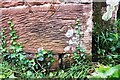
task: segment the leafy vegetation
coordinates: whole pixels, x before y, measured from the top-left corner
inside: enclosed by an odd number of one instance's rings
[[[2,45],[0,46],[0,50],[2,54],[2,60],[0,64],[0,70],[2,71],[0,74],[0,78],[43,78],[62,78],[60,79],[67,78],[71,79],[74,78],[87,79],[106,78],[117,78],[120,76],[119,69],[120,65],[118,65],[120,60],[119,49],[120,51],[120,24],[119,20],[114,23],[112,27],[110,25],[110,30],[104,29],[100,26],[99,25],[94,27],[93,34],[93,55],[92,55],[90,54],[89,56],[85,54],[85,50],[80,47],[80,43],[78,43],[73,54],[73,63],[69,65],[71,66],[69,68],[61,69],[57,71],[50,71],[51,66],[54,61],[53,54],[51,51],[47,51],[43,49],[39,48],[37,53],[32,57],[34,58],[29,59],[25,58],[28,56],[23,52],[22,47],[22,43],[19,43],[15,40],[18,38],[14,29],[14,24],[12,21],[12,19],[11,18],[8,22],[10,31],[10,43],[9,50],[7,50],[7,46],[5,38],[6,38],[5,31],[6,30],[2,29],[1,34],[1,39]],[[77,19],[75,28],[77,37],[79,39],[81,38],[79,25],[80,27],[79,19]],[[97,65],[97,67],[93,65],[92,60],[92,56],[93,56],[93,60],[97,60],[97,63],[99,63],[99,65]],[[99,31],[98,33],[98,29],[101,29],[100,33]]]
[[[2,44],[0,48],[1,50],[2,55],[2,59],[3,59],[0,65],[0,69],[2,70],[2,74],[0,76],[3,78],[11,78],[11,77],[15,78],[14,74],[17,73],[19,76],[18,77],[26,78],[26,76],[29,78],[43,78],[39,75],[37,74],[41,74],[41,75],[49,69],[51,65],[54,61],[54,59],[52,53],[53,52],[42,50],[40,50],[37,54],[36,56],[35,54],[35,58],[29,60],[26,58],[26,54],[24,54],[24,52],[22,50],[22,43],[20,43],[16,42],[17,37],[18,38],[14,29],[14,23],[13,23],[11,18],[8,22],[9,26],[10,24],[9,28],[11,32],[10,33],[10,43],[11,43],[10,47],[10,51],[7,50],[7,47],[5,38],[6,36],[4,32],[5,32],[3,28],[1,34],[2,37],[1,38]],[[8,72],[6,71],[10,70],[10,72]],[[6,66],[8,67],[5,67]]]
[[[120,21],[116,21],[118,22],[114,24],[112,29],[112,26],[110,30],[104,30],[103,28],[103,31],[99,32],[96,31],[97,28],[102,29],[102,27],[100,26],[95,26],[93,33],[93,58],[94,62],[96,60],[100,62],[101,63],[111,65],[115,65],[120,63],[119,60],[120,62],[119,48],[120,50],[120,32],[119,34],[120,26]]]
[[[120,71],[119,73],[120,69],[120,67],[119,69],[120,65],[117,65],[113,67],[101,65],[100,64],[99,68],[95,68],[95,72],[94,73],[93,72],[91,76],[87,76],[87,77],[92,79],[95,78],[93,79],[100,78],[119,78],[120,76]]]

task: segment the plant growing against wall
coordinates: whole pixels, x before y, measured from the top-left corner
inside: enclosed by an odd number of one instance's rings
[[[1,41],[2,46],[0,46],[1,52],[5,54],[2,54],[3,60],[2,64],[4,64],[4,60],[8,61],[11,66],[16,67],[18,68],[15,70],[19,70],[19,72],[17,72],[17,74],[21,75],[23,77],[33,78],[37,77],[35,78],[41,78],[42,76],[42,72],[45,73],[51,66],[54,61],[54,59],[51,51],[47,51],[42,49],[40,50],[39,51],[34,58],[33,58],[29,60],[26,58],[26,54],[23,52],[22,48],[22,44],[17,42],[16,39],[19,37],[16,35],[16,31],[14,29],[14,24],[12,20],[11,18],[8,22],[10,31],[11,31],[10,34],[10,48],[8,51],[7,49],[5,37],[6,37],[4,29],[2,29],[1,36]],[[11,77],[15,77],[14,74],[16,74],[16,72],[11,72],[11,74],[9,74],[10,79]],[[20,74],[20,72],[23,72],[23,74]],[[2,76],[6,78],[6,77],[2,75]],[[26,77],[25,75],[26,73]]]
[[[51,66],[54,61],[53,54],[51,51],[47,51],[42,48],[38,48],[38,52],[36,56],[36,59],[38,64],[42,70],[42,72],[46,72],[49,68],[50,69]],[[41,64],[42,64],[42,65],[41,66]]]
[[[66,52],[71,50],[73,53],[76,49],[76,47],[80,47],[80,36],[81,38],[80,33],[80,24],[81,26],[80,21],[78,18],[76,21],[76,26],[75,27],[69,26],[68,25],[68,29],[65,35],[68,39],[69,38],[68,42],[67,40],[68,46],[65,47],[64,50]]]
[[[66,47],[65,47],[64,51],[66,52],[71,50],[72,52],[73,50],[73,61],[74,59],[73,63],[72,63],[70,68],[66,70],[68,71],[67,72],[61,71],[63,72],[63,76],[62,74],[61,77],[68,78],[76,78],[85,79],[88,72],[88,70],[92,68],[91,66],[91,62],[89,61],[92,61],[88,59],[86,53],[85,55],[85,51],[84,49],[80,47],[80,41],[81,37],[80,32],[80,24],[81,26],[80,21],[78,18],[76,21],[75,27],[73,27],[69,26],[68,29],[68,30],[65,35],[68,39],[69,37],[69,41],[67,43],[70,45]]]
[[[6,37],[4,28],[2,28],[0,33],[1,37],[1,44],[0,49],[0,53],[6,53],[7,51],[6,45],[7,47],[5,37]]]
[[[117,21],[112,25],[114,26],[109,29],[111,30],[106,31],[102,31],[98,33],[96,30],[99,25],[96,27],[95,25],[93,32],[93,61],[99,61],[99,62],[104,64],[105,65],[114,65],[119,64],[119,59],[120,55],[118,54],[119,52],[120,46],[119,27],[120,29],[119,21]],[[102,29],[101,27],[100,29]]]

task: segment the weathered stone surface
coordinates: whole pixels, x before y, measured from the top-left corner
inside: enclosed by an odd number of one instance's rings
[[[0,8],[6,8],[18,6],[24,6],[22,5],[32,6],[37,5],[37,6],[50,3],[57,4],[62,3],[58,0],[53,0],[55,1],[51,0],[4,0],[6,1],[2,0],[4,1],[0,1]]]
[[[53,63],[51,67],[52,70],[56,70],[59,69],[59,56],[58,55],[54,55],[53,57],[55,61]]]
[[[75,4],[55,4],[54,6],[55,10],[50,10],[49,12],[50,6],[50,4],[47,4],[39,6],[33,6],[30,8],[26,6],[13,7],[9,8],[1,8],[2,12],[2,17],[0,23],[1,21],[1,27],[4,27],[6,30],[7,40],[9,40],[9,32],[7,21],[10,19],[8,18],[13,18],[13,23],[14,21],[15,25],[14,29],[16,30],[18,36],[18,41],[21,41],[23,44],[23,50],[26,52],[33,53],[37,53],[37,49],[42,47],[47,50],[51,50],[55,53],[63,53],[64,48],[67,46],[66,42],[67,38],[64,34],[66,33],[67,26],[71,24],[75,24],[75,21],[78,17],[81,21],[81,25],[82,24],[81,28],[81,32],[86,34],[84,38],[83,39],[82,43],[84,47],[82,47],[88,50],[88,52],[90,52],[91,44],[90,42],[91,38],[89,31],[90,27],[92,30],[91,26],[87,25],[87,20],[90,16],[89,12],[91,11],[91,4],[77,4],[73,3]],[[88,34],[90,36],[87,36],[87,35],[86,33],[89,33]],[[86,30],[88,31],[85,33]],[[8,44],[10,43],[8,42],[7,42]],[[85,40],[87,39],[88,41]],[[85,14],[87,15],[84,15]]]
[[[60,0],[61,2],[70,3],[91,3],[93,1],[91,0]]]
[[[92,4],[78,4],[79,2],[82,3],[86,3],[85,0],[63,0],[65,1],[59,0],[54,0],[52,8],[51,6],[50,8],[52,0],[3,0],[1,1],[0,2],[0,28],[5,28],[6,31],[5,31],[7,43],[7,46],[11,45],[10,44],[10,39],[9,32],[10,34],[9,26],[6,22],[10,19],[8,18],[13,18],[13,22],[15,23],[14,29],[16,30],[18,38],[17,41],[22,42],[23,44],[23,50],[25,53],[37,53],[38,50],[37,49],[42,47],[46,50],[50,50],[54,52],[56,54],[52,57],[54,57],[55,61],[52,65],[51,69],[58,69],[60,66],[61,65],[64,67],[69,66],[72,60],[73,55],[64,53],[64,55],[62,58],[63,62],[59,62],[60,60],[60,55],[62,55],[64,48],[69,45],[65,42],[69,40],[70,39],[66,37],[65,34],[67,31],[69,25],[72,24],[74,27],[75,23],[75,21],[78,17],[80,20],[81,24],[80,28],[81,30],[80,34],[81,34],[80,42],[80,46],[85,49],[86,53],[90,53],[91,52],[92,36]],[[33,58],[35,54],[32,55]],[[67,2],[67,1],[71,1],[72,2]]]

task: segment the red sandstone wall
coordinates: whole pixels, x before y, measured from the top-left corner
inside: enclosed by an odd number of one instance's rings
[[[67,28],[67,26],[71,24],[75,24],[75,21],[78,17],[81,21],[82,26],[80,26],[81,32],[82,37],[80,42],[82,47],[86,50],[86,53],[90,53],[91,52],[92,34],[92,4],[88,3],[87,1],[85,2],[83,1],[82,3],[70,2],[66,0],[66,2],[64,1],[58,0],[54,0],[54,9],[51,9],[50,11],[50,4],[52,0],[24,0],[27,2],[25,2],[22,0],[5,0],[7,1],[2,0],[0,4],[0,14],[1,12],[0,18],[1,16],[0,23],[0,28],[4,27],[7,31],[6,30],[7,39],[9,40],[9,31],[7,21],[10,19],[8,18],[13,18],[13,23],[14,21],[15,25],[14,29],[16,30],[18,37],[18,41],[21,41],[23,44],[23,50],[26,52],[33,53],[37,53],[37,49],[42,47],[47,50],[51,50],[55,53],[61,53],[65,52],[63,51],[67,44],[66,42],[68,39],[65,35]],[[52,65],[58,65],[59,62],[57,54],[55,57],[56,61],[56,63]],[[86,2],[89,4],[85,4]],[[9,41],[8,43],[9,46]]]

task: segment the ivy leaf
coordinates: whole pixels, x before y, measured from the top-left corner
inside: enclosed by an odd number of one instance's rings
[[[29,77],[33,74],[32,73],[31,71],[27,71],[27,77]]]
[[[15,58],[16,56],[15,52],[14,54],[13,52],[11,55],[11,58]]]
[[[43,50],[43,54],[46,54],[48,52],[45,50]]]
[[[22,47],[18,46],[16,46],[16,51],[18,52],[22,51]]]
[[[26,57],[24,55],[20,54],[20,60],[24,59]]]
[[[36,60],[43,61],[44,61],[44,57],[42,56],[41,56]]]

